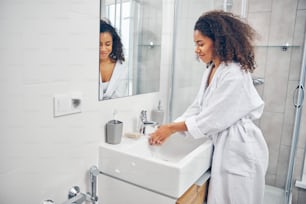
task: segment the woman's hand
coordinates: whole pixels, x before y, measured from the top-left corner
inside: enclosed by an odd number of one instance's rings
[[[165,124],[160,126],[159,127],[156,131],[150,134],[149,143],[152,145],[159,145],[163,143],[167,138],[171,136],[174,132],[175,131],[171,130],[170,125]]]
[[[180,132],[187,131],[187,127],[186,126],[185,121],[181,121],[183,122],[175,122],[167,124],[161,125],[156,131],[151,134],[150,133],[149,143],[152,145],[159,145],[163,143],[166,139],[176,132]]]

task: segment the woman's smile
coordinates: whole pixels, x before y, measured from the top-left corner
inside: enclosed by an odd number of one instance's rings
[[[113,41],[111,34],[107,32],[103,33],[101,33],[100,36],[100,59],[104,60],[108,59],[110,54],[112,53],[112,49]]]
[[[201,60],[205,63],[207,63],[211,61],[213,57],[213,41],[209,38],[203,35],[202,34],[200,31],[196,30],[194,32],[194,41],[196,46],[195,48],[195,52]]]

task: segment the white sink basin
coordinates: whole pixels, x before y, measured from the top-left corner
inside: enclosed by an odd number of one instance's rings
[[[169,138],[162,146],[151,146],[148,142],[148,136],[142,136],[138,139],[131,139],[123,137],[121,143],[117,145],[105,144],[101,145],[99,149],[99,168],[103,173],[156,192],[175,198],[179,198],[201,175],[207,171],[210,165],[212,150],[212,143],[208,140],[204,138],[196,140],[190,137],[186,137],[182,134],[177,133]]]

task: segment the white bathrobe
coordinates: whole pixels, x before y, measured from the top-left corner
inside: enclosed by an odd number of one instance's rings
[[[101,75],[99,72],[100,77],[99,90],[99,99],[102,100],[116,98],[121,97],[128,96],[128,67],[123,62],[122,64],[118,61],[117,61],[113,72],[107,88],[105,92],[103,91],[104,89],[101,77]]]
[[[185,121],[188,130],[186,134],[195,138],[208,137],[213,141],[214,149],[212,161],[211,174],[208,197],[208,204],[258,204],[263,203],[265,180],[265,175],[268,163],[268,149],[266,143],[260,130],[252,121],[259,118],[263,111],[264,103],[258,94],[253,84],[250,73],[243,71],[237,63],[221,63],[208,87],[206,87],[210,68],[205,71],[203,76],[201,86],[198,95],[194,101],[181,117],[175,121]]]

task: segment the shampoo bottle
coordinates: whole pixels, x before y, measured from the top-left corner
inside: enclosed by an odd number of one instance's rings
[[[164,117],[164,111],[163,111],[161,106],[161,102],[160,99],[158,105],[157,109],[153,109],[151,113],[151,120],[156,122],[160,125],[164,124],[163,123]]]

